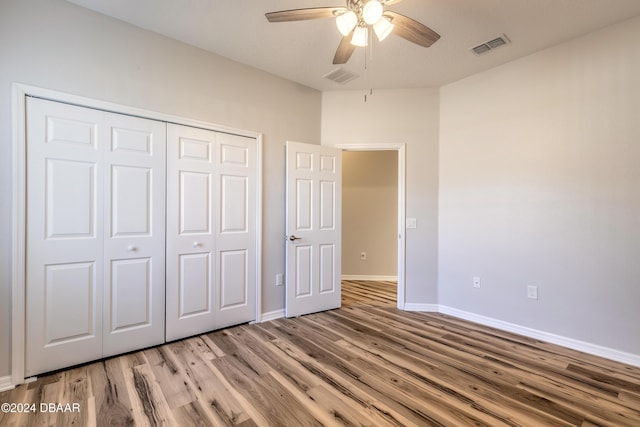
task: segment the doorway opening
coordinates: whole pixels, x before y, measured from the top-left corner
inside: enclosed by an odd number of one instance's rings
[[[389,304],[389,299],[394,297],[398,309],[404,309],[405,293],[404,261],[405,257],[405,144],[359,144],[357,145],[336,145],[343,150],[343,195],[342,262],[343,300],[348,301],[369,295],[373,303]],[[387,291],[393,283],[397,283],[397,293]]]

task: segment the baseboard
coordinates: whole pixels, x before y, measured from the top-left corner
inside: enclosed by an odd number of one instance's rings
[[[7,391],[12,389],[15,388],[15,387],[11,381],[11,376],[2,376],[4,377],[0,377],[0,392]]]
[[[487,326],[528,337],[555,344],[575,350],[605,358],[627,364],[640,367],[640,355],[632,354],[582,341],[546,332],[488,317],[445,306],[440,305],[437,311],[442,313]],[[432,310],[421,310],[424,311],[434,311]]]
[[[280,309],[274,311],[263,313],[260,320],[260,323],[269,321],[285,317],[285,309]]]
[[[439,306],[436,304],[429,304],[409,303],[405,303],[403,308],[402,309],[407,311],[426,312],[439,312]]]
[[[341,278],[343,280],[349,280],[370,281],[397,281],[397,276],[375,275],[342,275]]]

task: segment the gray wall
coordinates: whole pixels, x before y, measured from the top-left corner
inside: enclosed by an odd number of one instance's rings
[[[441,89],[439,236],[439,286],[440,304],[461,310],[630,353],[640,355],[640,136],[640,17],[627,21],[447,86]],[[526,285],[539,286],[539,300],[526,299]],[[482,288],[472,288],[472,276],[481,276]]]
[[[437,241],[438,161],[439,89],[375,90],[365,103],[362,91],[324,92],[322,96],[322,145],[364,143],[369,144],[406,143],[406,217],[417,219],[417,229],[406,229],[406,302],[416,304],[437,304]]]
[[[397,276],[398,220],[398,156],[396,151],[344,151],[342,158],[343,171],[342,190],[342,275],[383,276]],[[366,260],[360,260],[361,251],[367,254]]]
[[[141,108],[264,133],[263,186],[263,312],[284,308],[284,288],[275,288],[275,274],[284,272],[284,142],[288,139],[319,144],[320,136],[321,93],[287,81],[76,6],[61,0],[2,0],[0,6],[0,377],[10,374],[10,322],[12,190],[11,83],[17,82]]]

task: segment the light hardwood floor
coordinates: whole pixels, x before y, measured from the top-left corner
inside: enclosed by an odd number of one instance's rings
[[[373,426],[460,426],[475,425],[504,426],[640,426],[640,369],[438,314],[402,312],[395,309],[395,283],[343,281],[343,308],[296,318],[235,327],[43,376],[37,381],[0,394],[0,403],[36,403],[79,403],[79,413],[0,414],[0,426],[166,425],[171,426],[211,425],[266,426],[366,425]]]

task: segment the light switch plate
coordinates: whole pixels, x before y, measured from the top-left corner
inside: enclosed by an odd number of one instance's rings
[[[409,229],[416,229],[417,227],[417,219],[415,218],[407,218],[406,221],[406,228]]]

